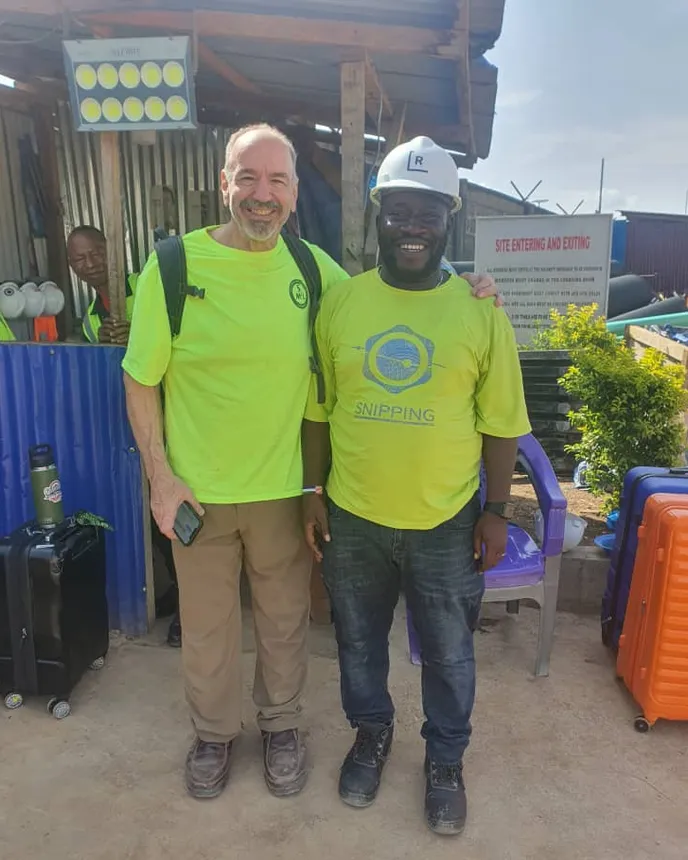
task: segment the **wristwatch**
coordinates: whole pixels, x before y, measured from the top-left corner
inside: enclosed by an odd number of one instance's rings
[[[505,520],[509,520],[513,518],[514,510],[514,505],[510,502],[485,502],[483,509],[486,512],[494,514]]]

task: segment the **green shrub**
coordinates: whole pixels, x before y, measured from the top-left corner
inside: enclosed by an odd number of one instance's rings
[[[581,441],[568,447],[577,459],[588,461],[586,479],[594,495],[609,495],[605,506],[609,511],[618,505],[625,474],[630,468],[641,465],[670,467],[677,465],[684,447],[685,429],[681,415],[686,407],[686,394],[683,389],[684,373],[683,368],[665,363],[662,354],[650,349],[637,361],[629,348],[620,344],[616,350],[593,348],[577,350],[571,367],[561,381],[567,391],[584,405],[569,416],[573,427],[582,433]]]
[[[611,510],[618,504],[625,474],[630,468],[641,465],[670,467],[677,464],[684,448],[685,430],[682,413],[687,406],[683,367],[666,363],[660,353],[648,349],[638,361],[625,344],[606,330],[605,321],[595,316],[596,305],[580,307],[570,304],[565,315],[553,310],[550,316],[551,326],[538,332],[533,341],[534,348],[570,350],[572,365],[560,382],[573,399],[583,405],[568,415],[572,426],[581,432],[581,441],[566,447],[579,460],[585,460],[588,465],[586,479],[594,495],[607,497],[604,508]]]
[[[614,350],[618,344],[617,336],[607,331],[604,318],[596,316],[597,304],[582,306],[569,304],[565,315],[554,309],[549,314],[550,323],[548,327],[543,324],[537,325],[538,330],[534,337],[530,348],[540,350],[573,350],[586,347],[594,347],[606,350]]]

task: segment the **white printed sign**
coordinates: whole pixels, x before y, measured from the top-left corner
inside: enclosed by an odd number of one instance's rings
[[[551,308],[564,312],[569,304],[584,305],[597,303],[600,314],[606,315],[609,281],[612,222],[612,215],[570,215],[479,217],[476,222],[475,271],[491,274],[495,279],[520,344],[528,344],[536,330],[536,320],[547,322]]]

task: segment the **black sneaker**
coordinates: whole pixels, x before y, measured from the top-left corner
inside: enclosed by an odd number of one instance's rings
[[[346,804],[359,808],[367,807],[374,802],[380,785],[382,770],[390,752],[393,736],[393,724],[382,728],[360,727],[353,745],[347,755],[341,768],[339,784],[339,795]]]
[[[467,802],[462,773],[462,763],[444,764],[433,762],[426,758],[425,765],[426,778],[425,811],[426,822],[431,830],[440,835],[458,835],[464,830],[467,813]]]

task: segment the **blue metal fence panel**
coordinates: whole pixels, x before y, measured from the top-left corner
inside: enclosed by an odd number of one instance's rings
[[[620,271],[624,269],[627,251],[628,221],[625,219],[614,219],[613,223],[611,255],[612,263],[616,264]]]
[[[132,635],[142,635],[147,629],[143,503],[140,460],[126,415],[121,367],[123,348],[78,345],[0,344],[0,534],[6,534],[34,516],[28,465],[29,446],[48,442],[53,448],[62,483],[65,514],[86,510],[105,518],[116,530],[107,536],[107,577],[111,627]]]

